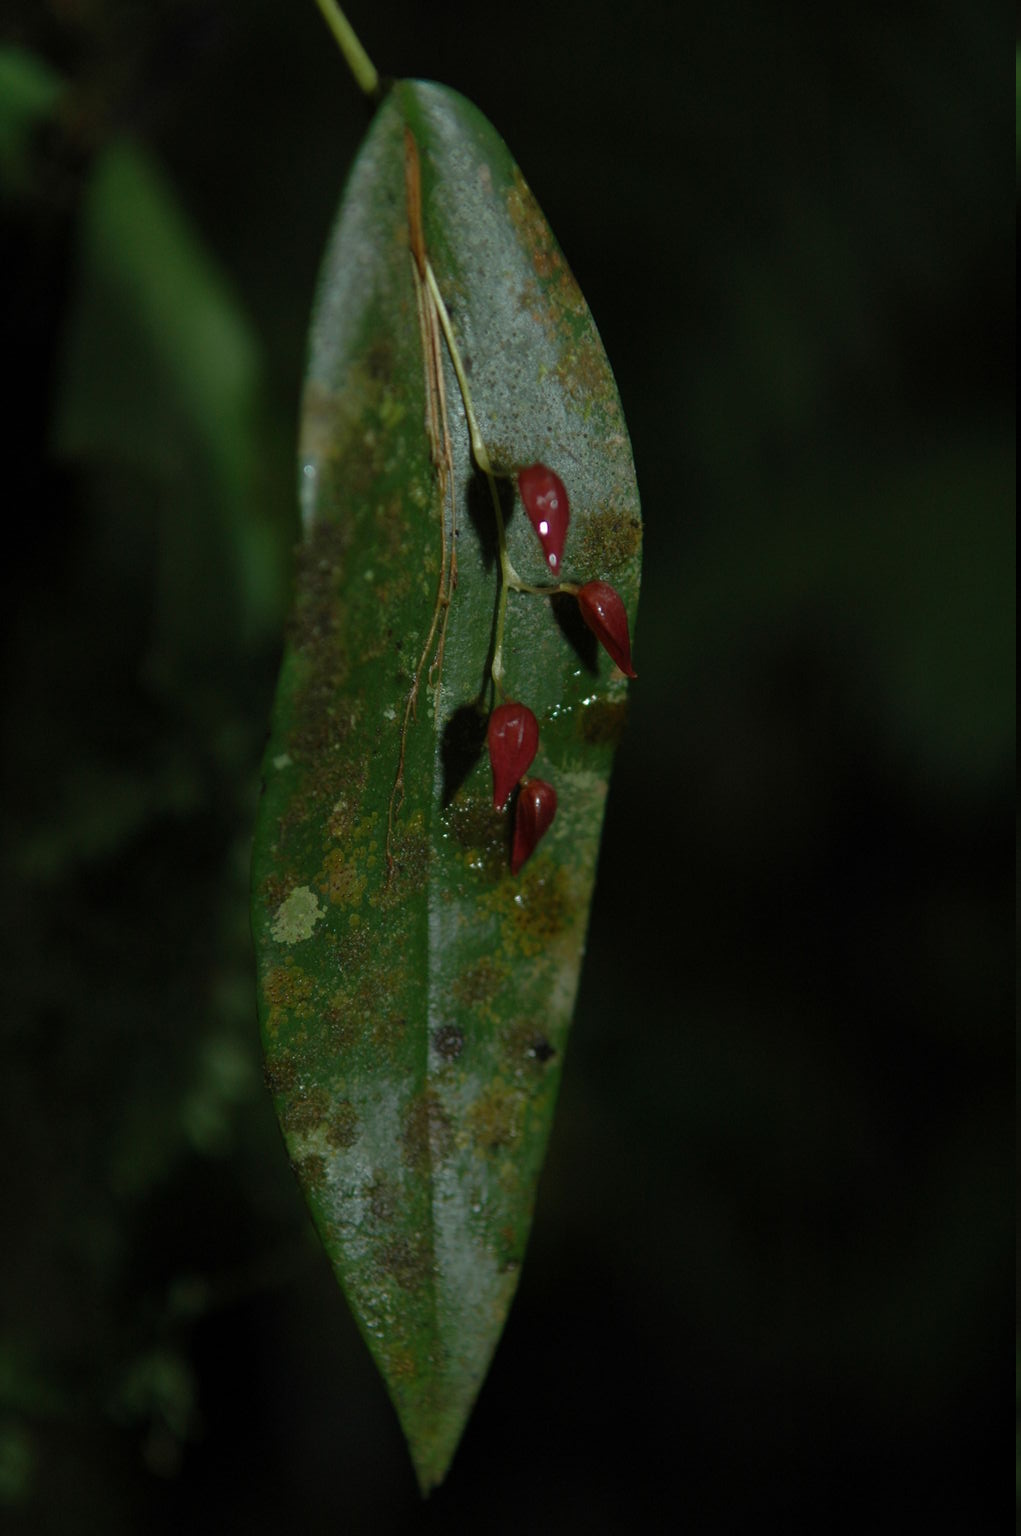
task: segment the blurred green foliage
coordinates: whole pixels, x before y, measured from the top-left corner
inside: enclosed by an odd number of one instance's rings
[[[155,646],[161,655],[203,653],[211,607],[240,652],[280,628],[288,550],[272,520],[273,502],[265,493],[264,359],[252,326],[149,156],[132,142],[116,139],[97,156],[83,194],[75,256],[75,287],[67,319],[59,394],[55,404],[52,445],[58,457],[112,464],[148,477],[162,513],[156,536]]]
[[[63,83],[59,76],[45,61],[26,49],[0,48],[0,196],[9,199],[25,193],[30,184],[33,139],[38,126],[51,116],[63,92]]]
[[[1014,746],[1013,234],[997,176],[1007,114],[996,13],[953,0],[895,6],[517,5],[511,18],[457,0],[351,13],[381,69],[438,77],[468,93],[503,132],[561,238],[599,323],[630,419],[649,542],[631,722],[615,780],[572,1053],[519,1300],[449,1483],[421,1513],[388,1405],[308,1229],[260,1080],[246,911],[248,846],[295,532],[293,435],[315,270],[364,116],[315,9],[274,0],[13,0],[0,62],[0,262],[8,378],[0,843],[4,851],[0,1089],[5,1167],[0,1234],[0,1500],[14,1532],[319,1529],[342,1514],[348,1529],[661,1530],[796,1529],[898,1531],[910,1520],[978,1529],[1007,1283],[1008,1079]]]

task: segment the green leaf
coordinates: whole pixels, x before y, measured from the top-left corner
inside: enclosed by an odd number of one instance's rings
[[[148,497],[160,507],[159,560],[154,641],[158,652],[199,652],[208,666],[211,636],[222,629],[240,645],[257,640],[279,623],[279,550],[262,490],[266,477],[264,360],[252,324],[161,169],[143,147],[126,138],[112,141],[95,160],[86,190],[77,241],[75,280],[53,421],[53,445],[58,454],[96,464],[126,465],[160,487]],[[131,510],[136,519],[146,516],[146,504],[137,493]]]
[[[42,123],[55,112],[64,93],[64,82],[46,61],[30,51],[14,46],[0,47],[0,197],[25,192],[31,180],[31,155],[34,135]]]
[[[491,462],[501,470],[509,555],[524,582],[549,582],[539,543],[514,491],[513,470],[539,460],[561,474],[573,505],[563,569],[568,581],[611,580],[634,618],[639,569],[640,513],[628,438],[612,375],[588,309],[529,189],[495,131],[464,98],[431,83],[397,84],[379,111],[353,169],[322,271],[304,400],[300,476],[304,526],[295,610],[277,695],[253,860],[253,907],[266,1068],[290,1153],[327,1251],[396,1406],[424,1492],[443,1478],[483,1379],[517,1284],[554,1107],[581,960],[611,758],[626,712],[626,682],[582,625],[573,599],[510,591],[503,648],[505,696],[527,702],[539,720],[540,748],[532,773],[555,785],[560,805],[552,827],[517,879],[509,873],[510,813],[495,811],[478,701],[484,696],[499,590],[494,512],[485,480],[473,466],[466,417],[448,346],[443,348],[458,566],[438,687],[429,686],[429,641],[450,514],[430,448],[423,346],[409,233],[405,130],[410,128],[420,158],[423,232]],[[422,667],[416,712],[402,731],[416,669]],[[403,798],[395,796],[403,738]]]

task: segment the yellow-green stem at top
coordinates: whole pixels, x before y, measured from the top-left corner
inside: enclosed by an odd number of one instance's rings
[[[379,76],[361,43],[336,0],[315,0],[331,31],[359,87],[367,96],[375,97],[379,86]]]

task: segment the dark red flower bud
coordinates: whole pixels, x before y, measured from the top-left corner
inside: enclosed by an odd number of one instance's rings
[[[554,819],[557,807],[557,798],[555,790],[548,782],[537,779],[528,779],[522,783],[516,806],[511,858],[511,872],[516,875],[528,859]]]
[[[528,770],[536,754],[539,736],[537,720],[531,710],[521,703],[509,701],[493,710],[488,723],[487,739],[494,784],[494,806],[499,809],[504,806],[514,787]]]
[[[623,602],[616,590],[606,582],[593,581],[582,586],[578,593],[579,606],[584,621],[597,637],[619,669],[630,678],[638,676],[632,666],[630,642],[627,617]]]
[[[517,478],[519,489],[526,512],[538,536],[551,571],[559,576],[562,555],[569,521],[569,501],[563,484],[555,473],[544,465],[536,463],[520,471]]]

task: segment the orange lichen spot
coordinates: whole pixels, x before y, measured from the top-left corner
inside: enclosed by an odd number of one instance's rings
[[[281,1112],[280,1121],[285,1132],[307,1135],[316,1130],[326,1117],[329,1106],[329,1094],[321,1086],[307,1089],[292,1090]]]
[[[613,508],[604,508],[579,521],[575,530],[575,559],[580,570],[604,572],[616,570],[634,556],[641,544],[641,523],[637,517],[623,514]]]
[[[297,1077],[298,1067],[292,1056],[287,1052],[266,1056],[263,1069],[264,1082],[272,1095],[286,1094],[293,1090]]]
[[[467,1115],[468,1128],[476,1150],[483,1153],[491,1153],[514,1145],[521,1135],[523,1118],[523,1097],[520,1091],[498,1080],[470,1108]]]
[[[360,873],[356,864],[339,848],[334,848],[326,855],[317,880],[318,887],[326,894],[333,905],[352,906],[361,901],[367,879]]]
[[[409,1101],[403,1112],[401,1138],[404,1162],[415,1174],[427,1171],[432,1161],[448,1156],[453,1146],[453,1132],[450,1118],[433,1089],[425,1089]]]
[[[453,981],[451,989],[455,1001],[464,1008],[481,1008],[496,1001],[506,983],[508,975],[507,967],[492,956],[485,956]]]
[[[398,1236],[387,1240],[379,1252],[379,1263],[386,1273],[403,1290],[414,1293],[419,1293],[428,1281],[429,1273],[429,1259],[428,1252],[423,1243],[414,1243],[406,1237]]]
[[[263,981],[263,989],[266,1000],[271,1008],[281,1008],[303,1011],[312,999],[315,989],[315,978],[291,962],[272,967],[266,974]]]
[[[326,1160],[321,1154],[310,1153],[295,1160],[292,1164],[295,1174],[304,1187],[314,1193],[321,1192],[327,1182]]]
[[[357,1141],[359,1134],[359,1118],[356,1110],[349,1100],[341,1099],[329,1111],[326,1122],[326,1139],[330,1146],[338,1150],[344,1150],[351,1147]]]

